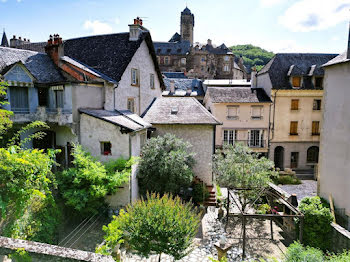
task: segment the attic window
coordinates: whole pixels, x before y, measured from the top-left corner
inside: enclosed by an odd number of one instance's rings
[[[178,107],[172,107],[171,109],[171,113],[172,115],[176,115],[178,112]]]
[[[316,77],[315,80],[315,87],[318,88],[323,88],[323,77]]]
[[[159,47],[157,50],[158,55],[159,54],[161,53],[161,49]]]
[[[181,53],[181,48],[177,49],[177,52],[180,53]]]
[[[167,52],[170,53],[171,51],[171,49],[167,49]]]
[[[297,88],[301,87],[301,77],[297,76],[293,76],[292,79],[292,86],[295,88]]]

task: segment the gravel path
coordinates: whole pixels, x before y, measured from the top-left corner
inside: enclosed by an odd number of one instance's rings
[[[311,180],[301,180],[302,184],[296,185],[279,185],[280,189],[281,188],[290,194],[296,194],[299,202],[302,198],[310,196],[316,196],[317,194],[317,181]]]

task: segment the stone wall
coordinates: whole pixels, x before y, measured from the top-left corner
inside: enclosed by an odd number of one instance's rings
[[[7,259],[5,260],[5,256],[14,252],[18,249],[23,249],[27,251],[32,259],[32,262],[40,262],[44,261],[49,262],[70,262],[79,261],[102,262],[114,262],[115,260],[110,256],[105,256],[85,251],[56,246],[43,243],[22,240],[3,237],[0,236],[0,261],[11,261]]]
[[[343,252],[343,250],[349,250],[350,248],[350,232],[345,229],[339,225],[334,223],[332,223],[332,233],[331,238],[332,242],[331,247],[333,252]]]

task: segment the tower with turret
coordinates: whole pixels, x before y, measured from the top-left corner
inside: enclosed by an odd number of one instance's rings
[[[193,45],[193,36],[194,20],[194,16],[191,12],[189,8],[186,7],[181,13],[180,31],[181,33],[182,40],[186,40],[190,42],[191,45]]]

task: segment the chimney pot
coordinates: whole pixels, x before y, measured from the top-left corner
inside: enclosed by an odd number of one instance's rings
[[[22,37],[20,35],[19,40],[22,40]]]
[[[22,39],[26,42],[26,38]]]
[[[210,46],[212,45],[212,40],[210,39],[207,40],[207,45],[211,45]]]
[[[16,39],[16,35],[13,35],[13,39]]]

